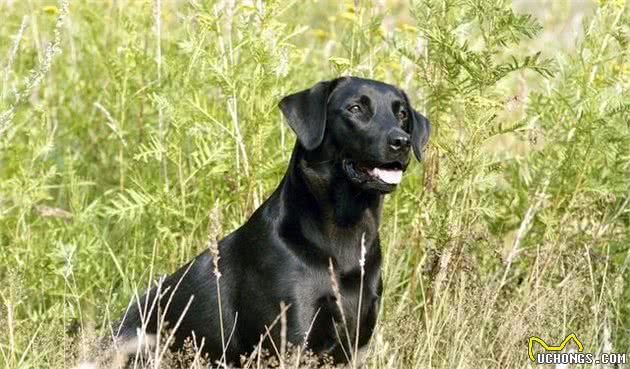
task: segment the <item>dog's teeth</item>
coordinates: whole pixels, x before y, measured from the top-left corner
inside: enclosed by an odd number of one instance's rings
[[[376,168],[369,172],[372,175],[380,179],[384,182],[390,184],[397,184],[401,182],[402,176],[402,170],[391,170]]]

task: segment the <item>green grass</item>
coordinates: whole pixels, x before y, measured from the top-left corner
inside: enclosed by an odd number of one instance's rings
[[[545,2],[531,8],[547,7],[541,18],[526,15],[528,2],[450,0],[369,2],[249,2],[232,7],[229,1],[72,1],[67,8],[50,0],[0,1],[0,326],[0,368],[72,367],[93,337],[108,333],[108,324],[120,315],[135,290],[144,288],[157,275],[170,273],[206,247],[208,214],[217,206],[225,234],[242,224],[276,186],[284,172],[295,139],[276,106],[282,96],[344,73],[383,80],[406,89],[416,108],[428,116],[434,127],[424,163],[411,166],[399,189],[386,199],[382,228],[385,290],[381,313],[366,363],[373,368],[432,367],[527,368],[527,339],[534,334],[555,345],[574,332],[589,352],[630,352],[630,71],[630,10],[623,0],[600,1],[596,4]]]

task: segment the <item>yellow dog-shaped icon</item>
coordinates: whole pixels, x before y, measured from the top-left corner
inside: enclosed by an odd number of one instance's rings
[[[537,342],[547,351],[560,351],[564,349],[568,342],[572,339],[574,340],[578,347],[578,351],[581,352],[583,351],[583,346],[579,339],[577,338],[575,334],[570,334],[564,339],[560,345],[556,346],[550,346],[542,339],[538,337],[534,336],[530,337],[528,341],[528,349],[529,357],[532,362],[535,362],[533,351],[533,342]]]

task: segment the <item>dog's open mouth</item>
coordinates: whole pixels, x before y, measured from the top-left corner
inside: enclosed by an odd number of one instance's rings
[[[350,160],[344,160],[343,165],[344,169],[351,179],[357,180],[361,182],[365,182],[370,180],[379,181],[388,185],[396,185],[400,183],[402,178],[402,175],[405,169],[403,163],[399,162],[393,162],[372,166],[355,162]]]

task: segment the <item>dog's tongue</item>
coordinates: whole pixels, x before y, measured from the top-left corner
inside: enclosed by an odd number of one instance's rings
[[[384,182],[390,184],[397,184],[401,182],[402,176],[402,170],[391,170],[375,168],[370,171],[371,175],[378,178]]]

